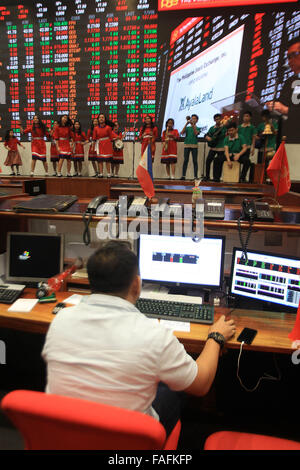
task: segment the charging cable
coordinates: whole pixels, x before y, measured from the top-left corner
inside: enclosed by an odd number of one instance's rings
[[[268,374],[264,373],[264,377],[263,375],[258,381],[256,385],[253,389],[249,389],[245,387],[239,375],[240,363],[241,356],[242,354],[243,346],[246,342],[242,341],[239,354],[237,366],[237,377],[239,381],[242,388],[248,392],[252,392],[256,391],[261,381],[263,380],[280,381],[281,379],[281,374],[276,361],[275,356],[273,356],[275,365],[276,368],[278,373],[278,377],[274,377]]]

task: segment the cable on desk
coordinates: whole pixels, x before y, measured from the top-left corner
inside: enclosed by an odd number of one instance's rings
[[[281,380],[281,373],[278,367],[276,359],[274,355],[273,356],[274,362],[278,373],[278,377],[274,377],[268,374],[264,373],[264,377],[263,375],[258,381],[256,385],[253,389],[249,389],[243,384],[241,379],[239,375],[240,362],[244,341],[241,344],[238,358],[237,367],[237,377],[240,383],[240,384],[244,390],[251,393],[252,392],[256,391],[259,385],[262,380],[279,381]]]
[[[84,213],[83,216],[83,221],[85,228],[83,234],[83,241],[87,246],[90,244],[91,240],[90,231],[89,226],[92,219],[93,215],[94,214],[90,213],[88,219],[87,219],[86,215],[88,214]]]
[[[245,241],[243,240],[241,224],[241,217],[237,220],[239,237],[240,241],[242,250],[242,259],[248,261],[248,257],[247,252],[249,242],[252,231],[252,227],[254,222],[254,218],[250,218],[249,224],[250,224],[248,231],[246,240]]]

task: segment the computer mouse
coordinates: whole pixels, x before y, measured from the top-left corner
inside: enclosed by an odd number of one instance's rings
[[[64,302],[60,302],[56,304],[52,312],[52,314],[56,314],[62,309],[66,307],[66,304]]]

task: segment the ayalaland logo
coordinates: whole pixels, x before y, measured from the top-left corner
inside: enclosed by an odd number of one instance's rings
[[[198,96],[196,96],[191,99],[187,97],[180,98],[180,104],[179,111],[189,110],[195,106],[204,103],[204,102],[212,100],[214,88],[209,92],[207,92],[203,94],[200,92]]]

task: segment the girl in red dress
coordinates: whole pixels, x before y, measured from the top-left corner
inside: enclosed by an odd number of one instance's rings
[[[20,176],[19,170],[19,166],[22,165],[22,161],[20,155],[18,151],[18,145],[25,149],[25,148],[21,143],[14,135],[14,131],[11,129],[12,130],[8,130],[5,136],[5,140],[4,145],[8,150],[7,158],[4,162],[5,167],[6,166],[10,166],[12,172],[9,176]],[[14,165],[16,168],[16,174],[14,171]]]
[[[99,126],[95,127],[93,133],[93,139],[95,142],[95,149],[97,154],[99,174],[98,175],[99,178],[103,177],[103,164],[106,163],[107,177],[111,177],[111,163],[113,155],[113,150],[112,141],[118,138],[117,134],[114,133],[111,126],[107,124],[107,122],[104,114],[99,114],[98,118]]]
[[[175,169],[177,161],[177,142],[180,138],[178,130],[174,128],[174,120],[171,118],[166,121],[166,130],[163,131],[162,138],[163,145],[162,146],[162,152],[161,163],[166,164],[166,171],[169,179],[175,179]],[[169,172],[171,168],[171,173]]]
[[[120,164],[124,164],[124,160],[123,149],[118,150],[113,146],[113,151],[112,176],[117,177],[118,177]],[[118,140],[123,140],[126,135],[126,132],[122,133],[119,128],[119,123],[115,121],[113,130],[116,135],[118,135]]]
[[[30,176],[33,176],[37,160],[41,161],[43,164],[45,172],[45,176],[48,176],[48,165],[46,159],[46,143],[44,137],[50,138],[50,136],[46,126],[40,119],[36,114],[33,119],[32,125],[23,130],[22,126],[20,126],[21,133],[26,134],[31,133],[31,146],[32,156],[31,171]]]
[[[95,150],[95,144],[93,140],[92,139],[94,128],[98,126],[99,124],[98,118],[94,118],[92,121],[91,126],[87,133],[87,138],[91,143],[89,150],[88,159],[88,161],[91,161],[94,170],[94,174],[93,177],[97,177],[98,176],[97,159],[97,154]]]
[[[59,124],[57,120],[55,120],[52,127],[50,135],[51,137],[50,157],[50,160],[53,166],[54,173],[53,176],[57,176],[57,164],[59,160],[59,158],[55,141],[53,138],[54,131],[55,129],[58,125]]]
[[[60,117],[59,125],[55,129],[53,135],[57,147],[57,151],[59,156],[58,171],[58,177],[61,177],[61,170],[65,159],[67,162],[67,176],[71,177],[70,170],[71,172],[71,159],[73,143],[73,139],[74,135],[71,129],[72,127],[72,122],[68,116],[69,115],[64,115]]]
[[[153,162],[154,160],[155,153],[156,147],[156,142],[158,135],[158,130],[156,126],[154,125],[153,120],[151,116],[147,115],[145,118],[144,123],[140,130],[139,138],[142,144],[141,151],[141,156],[143,155],[149,143],[151,147],[152,161]]]
[[[81,123],[77,120],[75,120],[73,130],[74,137],[73,142],[74,142],[72,160],[74,164],[74,168],[75,172],[74,176],[77,176],[81,177],[82,175],[82,163],[84,160],[84,145],[88,142],[86,134],[81,130]]]

